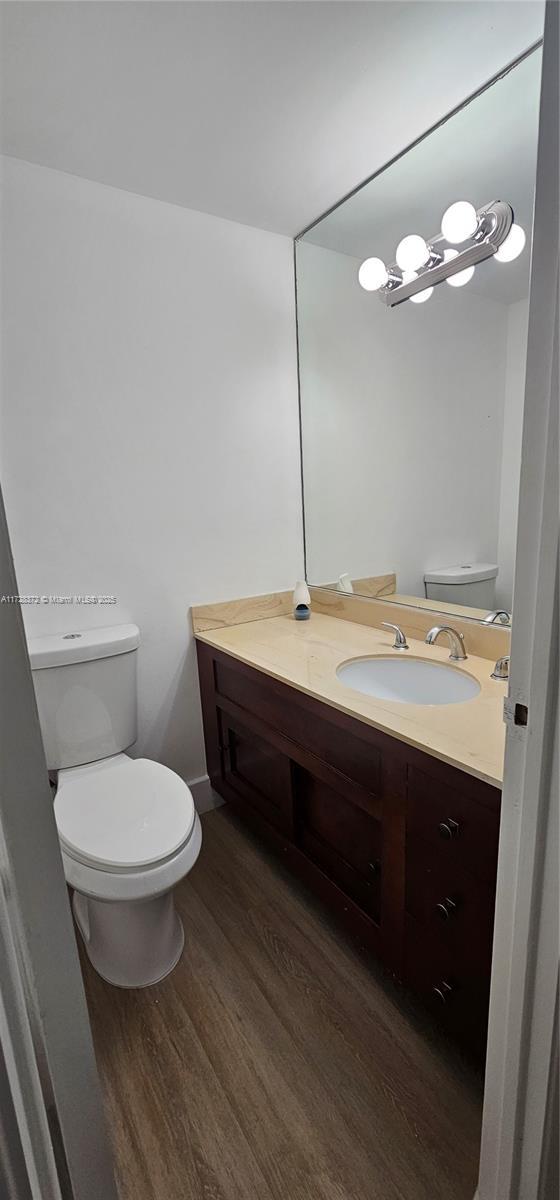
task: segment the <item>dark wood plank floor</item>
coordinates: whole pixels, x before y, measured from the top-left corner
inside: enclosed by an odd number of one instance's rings
[[[175,893],[184,923],[187,947],[173,975],[155,988],[125,992],[104,984],[83,957],[86,986],[122,1200],[472,1200],[476,1183],[481,1113],[481,1081],[359,949],[353,948],[316,902],[238,824],[225,808],[203,816],[203,849],[197,866]]]

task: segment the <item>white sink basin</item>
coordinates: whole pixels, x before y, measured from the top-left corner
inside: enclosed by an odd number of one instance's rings
[[[352,660],[341,664],[337,670],[337,677],[345,686],[380,699],[415,704],[434,705],[460,703],[474,698],[481,690],[477,680],[465,672],[444,664],[428,662],[422,659],[404,657],[405,651],[402,657],[375,657]]]

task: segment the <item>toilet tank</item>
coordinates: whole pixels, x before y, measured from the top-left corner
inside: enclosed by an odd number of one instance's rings
[[[123,625],[30,638],[28,644],[33,679],[48,769],[55,770],[90,763],[122,752],[137,739],[137,720],[136,664],[140,630],[134,624]]]
[[[445,567],[426,572],[424,577],[426,597],[436,601],[440,600],[466,606],[490,610],[495,607],[495,590],[498,566],[494,564],[473,562]]]

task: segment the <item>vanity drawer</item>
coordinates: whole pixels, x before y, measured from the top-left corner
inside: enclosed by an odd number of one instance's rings
[[[407,783],[407,859],[417,853],[417,838],[437,849],[439,860],[450,867],[463,868],[479,878],[491,884],[495,881],[499,833],[499,812],[477,802],[457,788],[442,783],[441,779],[410,765]],[[496,802],[499,806],[499,790],[487,788],[489,793],[496,793]]]
[[[375,920],[379,920],[382,831],[381,823],[340,793],[333,790],[305,770],[296,769],[294,775],[295,801],[295,843],[350,897]]]
[[[407,915],[405,930],[404,979],[448,1031],[469,1047],[480,1057],[484,1054],[487,1030],[490,982],[489,976],[481,977],[471,971],[470,966],[463,961],[460,954],[454,952],[448,947],[425,936],[423,926]]]
[[[252,732],[221,713],[222,735],[223,777],[225,781],[245,803],[260,813],[274,828],[283,833],[291,834],[293,823],[293,805],[291,779],[291,766],[288,759]]]
[[[459,955],[472,971],[484,977],[490,973],[495,896],[494,888],[456,865],[442,860],[442,856],[436,855],[429,845],[418,843],[407,857],[406,876],[406,911],[421,925],[426,936]]]
[[[272,729],[296,743],[344,776],[358,784],[371,795],[380,796],[382,787],[380,751],[369,740],[365,740],[298,705],[296,692],[284,697],[262,676],[255,672],[251,675],[216,660],[214,666],[217,693],[268,725]]]

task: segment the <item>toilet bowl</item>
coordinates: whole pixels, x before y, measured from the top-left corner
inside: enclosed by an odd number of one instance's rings
[[[124,751],[135,741],[137,724],[136,663],[140,632],[134,624],[30,639],[29,652],[47,763],[58,774],[54,810],[66,880],[74,890],[72,905],[77,926],[92,965],[107,982],[125,988],[145,987],[157,983],[173,970],[184,949],[184,930],[173,903],[173,888],[193,867],[201,850],[201,826],[188,785],[169,768],[146,758],[131,759]]]
[[[145,987],[160,981],[173,969],[181,955],[184,943],[183,927],[173,904],[172,888],[191,870],[201,849],[201,828],[189,788],[176,774],[160,764],[144,759],[133,760],[123,753],[105,760],[60,771],[54,807],[66,880],[74,888],[73,911],[88,957],[99,974],[108,982],[124,988]]]

